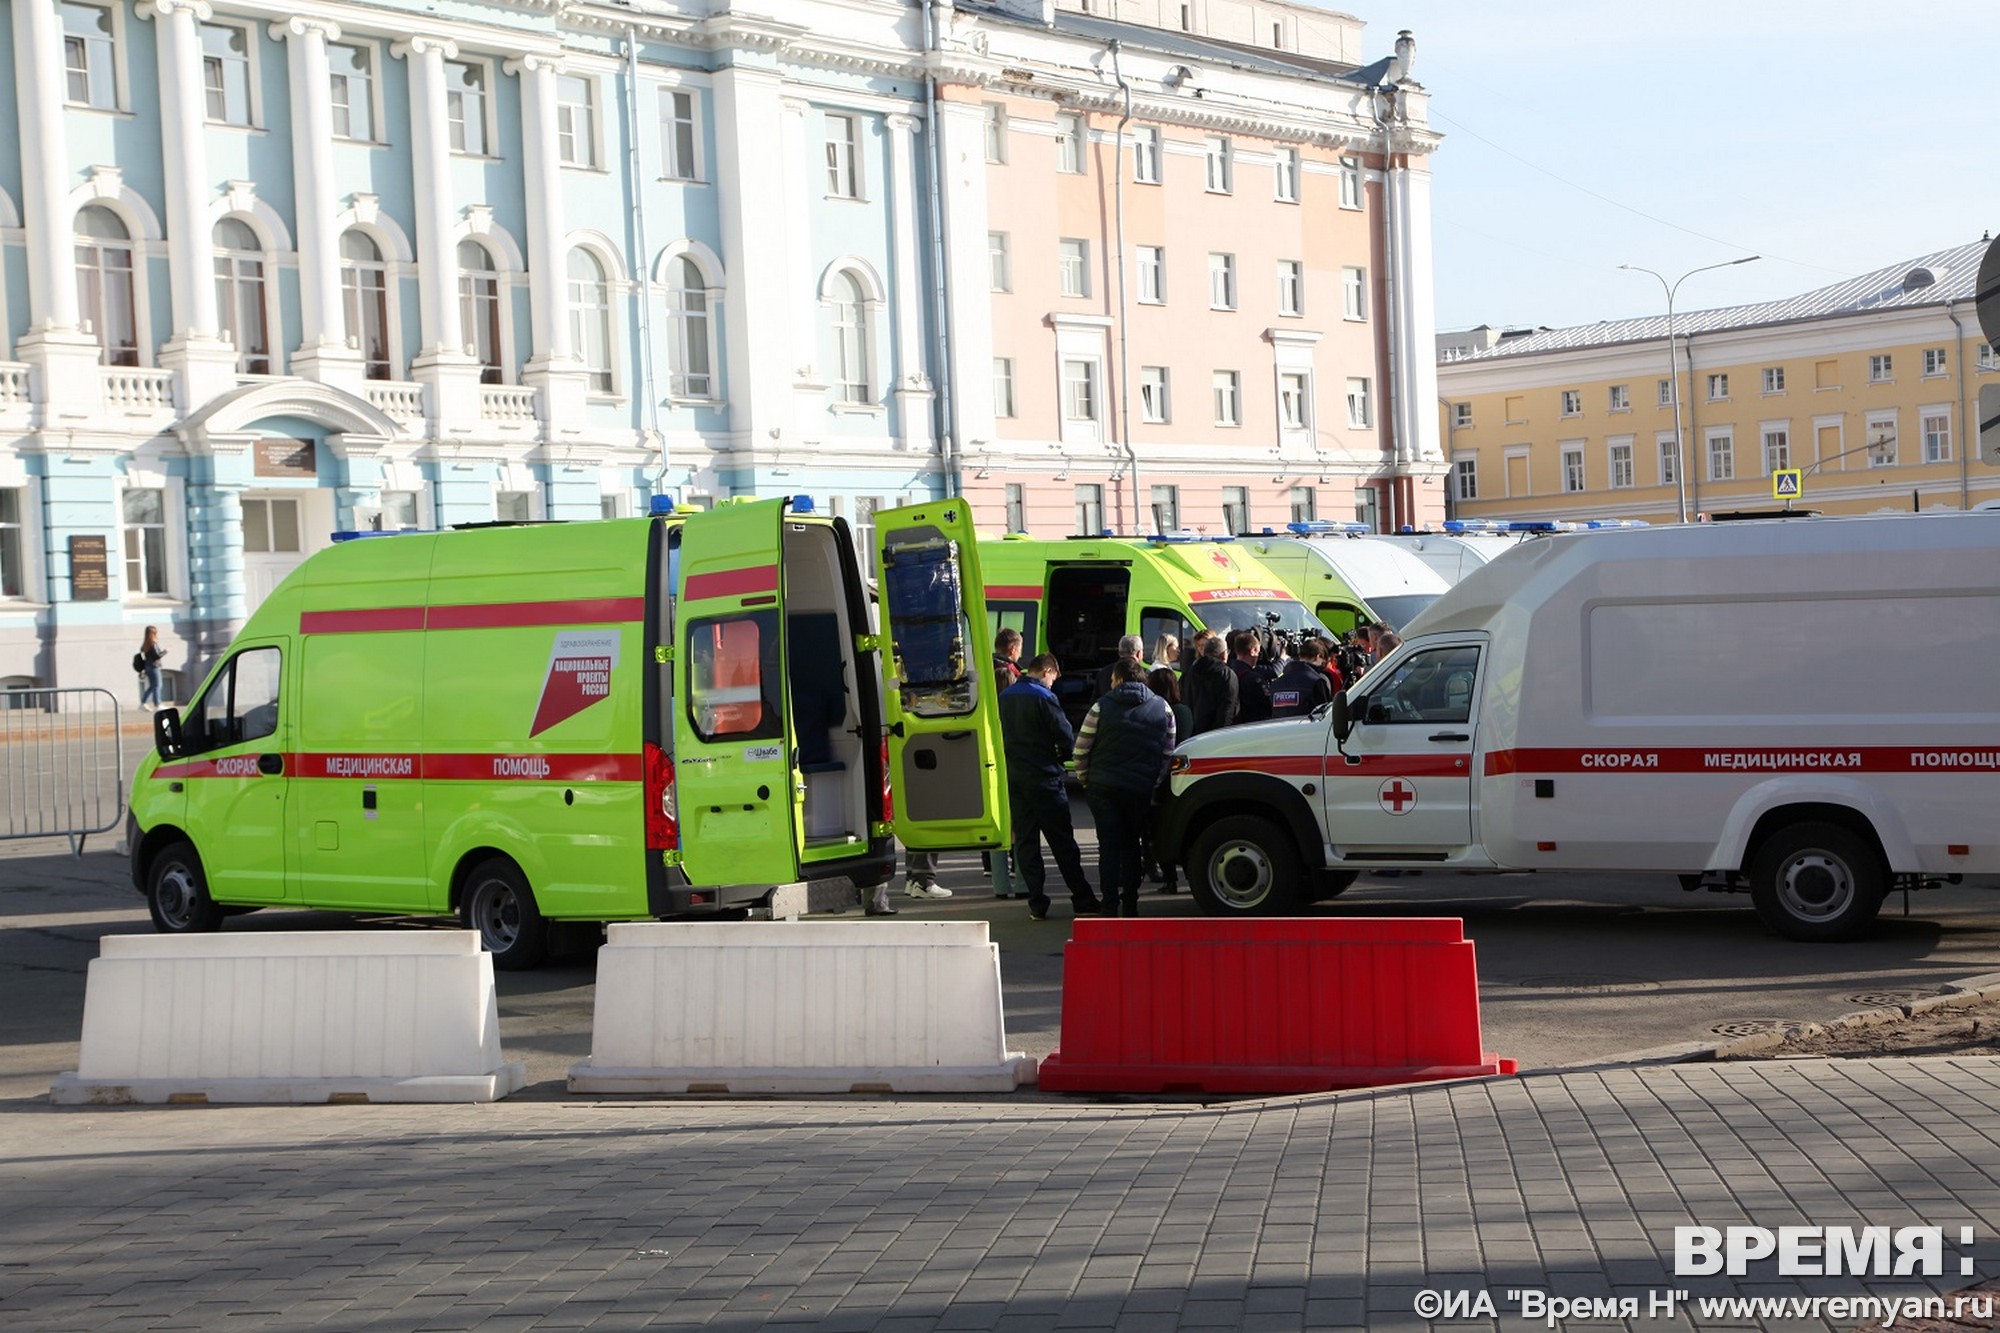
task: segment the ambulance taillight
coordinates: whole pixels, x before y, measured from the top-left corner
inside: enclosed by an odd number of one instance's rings
[[[644,791],[646,806],[646,844],[649,851],[678,850],[678,824],[674,766],[671,758],[659,746],[649,743],[644,747]]]

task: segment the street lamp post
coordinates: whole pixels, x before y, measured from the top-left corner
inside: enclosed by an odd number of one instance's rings
[[[1687,469],[1674,335],[1674,299],[1680,284],[1695,274],[1754,261],[1762,256],[1753,255],[1737,259],[1699,267],[1686,272],[1670,283],[1664,275],[1654,269],[1628,264],[1618,265],[1620,269],[1647,273],[1660,281],[1666,294],[1667,318],[1666,338],[1669,355],[1669,385],[1674,418],[1674,431],[1676,454],[1676,479],[1680,523],[1688,522],[1688,511],[1686,473]]]

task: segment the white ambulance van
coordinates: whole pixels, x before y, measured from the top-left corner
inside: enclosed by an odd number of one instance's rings
[[[1747,892],[1769,928],[1797,940],[1849,939],[1867,930],[1888,893],[2000,870],[2000,692],[1992,665],[2000,636],[2000,515],[1968,513],[1795,519],[1558,534],[1534,540],[1469,576],[1406,628],[1405,642],[1352,692],[1312,717],[1224,729],[1182,743],[1161,828],[1162,854],[1186,866],[1197,902],[1211,914],[1281,914],[1341,891],[1359,870],[1398,867],[1668,872],[1687,886]]]
[[[1298,595],[1322,626],[1342,634],[1361,620],[1380,620],[1399,630],[1447,589],[1448,583],[1409,551],[1367,539],[1371,531],[1366,524],[1321,522],[1289,523],[1285,532],[1241,539],[1256,557]]]
[[[1528,532],[1513,530],[1509,524],[1492,521],[1448,520],[1438,532],[1405,532],[1378,535],[1371,540],[1402,548],[1426,563],[1449,585],[1454,585],[1472,572],[1514,547],[1527,538]]]

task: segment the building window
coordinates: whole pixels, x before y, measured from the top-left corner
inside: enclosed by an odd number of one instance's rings
[[[379,511],[373,522],[373,529],[379,531],[403,531],[416,530],[421,527],[420,512],[420,494],[415,491],[383,491],[381,495]]]
[[[1711,481],[1728,481],[1734,479],[1733,437],[1725,432],[1708,438],[1709,465],[1707,478]]]
[[[1310,376],[1302,372],[1284,372],[1279,375],[1278,384],[1280,427],[1289,430],[1309,430],[1311,423]]]
[[[1610,486],[1614,489],[1632,488],[1635,483],[1633,448],[1628,442],[1609,446],[1609,462]]]
[[[395,379],[390,354],[387,267],[373,238],[358,230],[348,230],[340,239],[341,274],[346,335],[362,354],[365,377],[371,380]]]
[[[1897,463],[1899,454],[1897,423],[1893,412],[1869,418],[1866,428],[1867,433],[1869,466],[1873,468],[1894,467]]]
[[[1227,253],[1210,253],[1209,258],[1209,271],[1211,286],[1211,308],[1219,310],[1235,310],[1236,304],[1235,255]]]
[[[1290,500],[1291,522],[1317,522],[1316,489],[1311,486],[1297,486],[1290,489]]]
[[[579,247],[571,249],[568,259],[568,291],[573,352],[587,370],[589,386],[595,392],[608,394],[614,391],[611,354],[611,307],[609,286],[602,263],[587,249]]]
[[[1006,532],[1023,532],[1027,530],[1025,520],[1025,486],[1019,483],[1007,483],[1004,488]]]
[[[1283,202],[1298,202],[1299,196],[1298,186],[1300,170],[1300,155],[1298,149],[1280,148],[1274,155],[1274,199]]]
[[[1507,425],[1525,424],[1525,396],[1514,395],[1504,398],[1503,421]]]
[[[22,490],[18,488],[0,488],[0,597],[20,597],[24,595],[25,582],[23,560]]]
[[[1233,189],[1233,152],[1230,139],[1223,136],[1210,135],[1205,137],[1206,189],[1212,193],[1231,193]]]
[[[708,316],[708,279],[694,260],[683,254],[666,269],[666,298],[672,322],[668,342],[668,392],[677,398],[714,398],[716,394],[716,328]]]
[[[123,222],[107,208],[86,205],[76,213],[76,260],[80,312],[101,346],[101,364],[117,367],[138,367],[140,363],[137,341],[136,292],[132,243]]]
[[[244,551],[249,554],[295,554],[301,551],[299,501],[295,498],[246,498],[241,501]]]
[[[596,130],[594,107],[595,80],[583,76],[561,75],[557,83],[557,133],[560,162],[564,165],[593,169],[597,164]]]
[[[1777,394],[1785,391],[1785,369],[1781,366],[1765,367],[1762,372],[1763,392],[1767,394]]]
[[[1580,390],[1563,390],[1561,394],[1561,415],[1565,417],[1581,416],[1582,411],[1582,396]]]
[[[252,124],[250,52],[250,35],[246,28],[229,24],[203,23],[200,28],[206,119],[211,122],[247,127]]]
[[[1142,421],[1156,424],[1169,422],[1171,418],[1169,392],[1169,369],[1161,366],[1142,366],[1140,372]]]
[[[1472,404],[1460,402],[1452,404],[1452,424],[1454,428],[1466,428],[1471,426],[1473,421]]]
[[[156,488],[132,488],[124,491],[122,499],[124,547],[127,592],[143,596],[166,595],[166,533],[165,492]]]
[[[1099,405],[1098,380],[1098,364],[1095,360],[1083,358],[1069,358],[1062,362],[1062,399],[1064,420],[1075,422],[1094,422],[1098,420]]]
[[[1242,535],[1250,532],[1250,494],[1248,486],[1224,486],[1222,490],[1222,506],[1225,530],[1229,535]]]
[[[993,391],[995,416],[1002,418],[1012,418],[1016,415],[1013,366],[1012,358],[996,356],[993,360]]]
[[[1134,172],[1134,182],[1145,184],[1160,184],[1162,179],[1162,137],[1159,127],[1141,126],[1133,130]]]
[[[1991,343],[1983,341],[1978,344],[1975,362],[1976,369],[1980,371],[1991,371],[2000,368],[2000,354]]]
[[[1708,397],[1710,401],[1726,400],[1729,396],[1729,376],[1725,373],[1708,374],[1707,381]]]
[[[661,92],[661,113],[663,154],[662,175],[668,179],[695,182],[701,179],[700,170],[699,97],[694,90],[663,88]]]
[[[1893,359],[1891,354],[1870,354],[1869,359],[1869,379],[1871,383],[1889,382],[1893,377]]]
[[[1771,428],[1762,432],[1765,473],[1769,475],[1779,470],[1790,468],[1789,436],[1788,429]]]
[[[1659,454],[1660,484],[1665,485],[1677,485],[1679,476],[1679,444],[1673,437],[1666,437],[1658,440]]]
[[[1085,128],[1083,116],[1071,113],[1058,113],[1055,118],[1056,140],[1059,173],[1080,174],[1085,173]]]
[[[857,116],[846,114],[828,114],[825,119],[826,194],[831,198],[860,199],[862,195],[860,168],[860,122]]]
[[[1240,377],[1238,372],[1232,370],[1224,371],[1219,370],[1212,373],[1213,411],[1214,424],[1218,426],[1234,427],[1241,425],[1240,388]]]
[[[1165,304],[1165,272],[1163,247],[1153,246],[1141,246],[1136,249],[1138,301],[1147,304]]]
[[[330,42],[327,48],[330,73],[330,89],[333,130],[335,137],[362,142],[374,142],[374,127],[372,48]]]
[[[836,364],[835,388],[838,401],[850,404],[864,404],[871,401],[871,381],[864,292],[855,274],[842,272],[834,275],[831,285],[831,302]]]
[[[1279,314],[1286,316],[1299,316],[1303,314],[1304,290],[1302,261],[1292,260],[1279,260],[1277,269]]]
[[[983,135],[985,160],[989,163],[1004,164],[1007,159],[1006,152],[1008,128],[1008,116],[1004,104],[986,102],[983,106]]]
[[[1075,523],[1078,535],[1097,536],[1104,532],[1103,509],[1103,487],[1099,484],[1077,484],[1074,489]]]
[[[532,520],[533,494],[527,491],[496,491],[495,496],[495,517],[499,522],[526,523]]]
[[[481,384],[494,385],[506,383],[501,359],[502,349],[499,277],[492,257],[480,243],[468,240],[458,243],[457,256],[460,271],[459,290],[462,333],[466,349],[481,365]]]
[[[1928,348],[1923,351],[1923,373],[1925,377],[1941,376],[1947,373],[1948,365],[1947,348]]]
[[[1011,292],[1011,270],[1008,234],[1003,232],[988,232],[989,248],[990,290],[994,292]]]
[[[241,220],[226,218],[214,225],[213,240],[216,252],[214,262],[218,312],[223,335],[234,344],[238,355],[238,374],[267,375],[273,372],[267,314],[265,270],[261,244],[255,233]]]
[[[1362,168],[1359,160],[1352,157],[1342,157],[1339,164],[1340,206],[1345,209],[1361,209],[1363,205],[1363,185]]]
[[[1929,412],[1921,415],[1920,424],[1924,446],[1924,462],[1929,463],[1950,462],[1952,455],[1950,418],[1947,412]]]
[[[1066,297],[1087,298],[1090,294],[1089,286],[1088,241],[1079,239],[1065,238],[1060,241],[1059,270],[1060,293]]]
[[[1829,359],[1815,362],[1815,388],[1820,390],[1839,388],[1841,384],[1841,376],[1839,370],[1839,363],[1837,359]]]
[[[1674,381],[1670,379],[1659,379],[1657,383],[1657,405],[1663,407],[1671,407],[1674,403]]]
[[[62,12],[67,103],[102,110],[117,110],[114,22],[112,10],[93,4],[63,3]]]
[[[618,519],[628,516],[627,496],[618,494],[600,494],[600,518],[607,520]]]
[[[1631,406],[1629,386],[1621,384],[1610,386],[1608,393],[1608,406],[1610,411],[1617,412],[1629,411]]]
[[[1373,485],[1358,486],[1353,490],[1354,520],[1364,525],[1368,531],[1379,531],[1379,492]]]
[[[1453,474],[1456,490],[1456,499],[1464,502],[1478,499],[1478,491],[1476,459],[1468,458],[1454,461]]]
[[[1181,527],[1177,486],[1168,484],[1150,486],[1150,509],[1155,532],[1165,534],[1179,531]]]
[[[1585,470],[1583,449],[1579,448],[1564,448],[1561,453],[1562,475],[1563,479],[1562,488],[1565,492],[1582,492],[1585,488]]]
[[[1369,378],[1348,378],[1346,396],[1349,426],[1357,429],[1366,429],[1372,427],[1371,384]]]
[[[1367,269],[1358,267],[1344,267],[1343,272],[1343,318],[1354,321],[1366,321],[1368,317]]]
[[[453,151],[483,157],[490,151],[487,129],[487,67],[484,63],[447,61],[445,67],[447,121],[450,146]]]

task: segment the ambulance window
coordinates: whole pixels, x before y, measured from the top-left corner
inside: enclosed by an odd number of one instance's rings
[[[189,723],[184,732],[184,747],[187,753],[198,753],[268,736],[276,731],[282,656],[277,648],[256,648],[239,653],[220,670],[200,699],[190,707]]]
[[[782,736],[782,715],[777,667],[778,625],[776,610],[696,620],[688,626],[688,704],[691,720],[701,740],[738,739],[773,739]]]
[[[1036,644],[1037,604],[1031,601],[988,601],[987,606],[989,629],[995,638],[1002,628],[1011,628],[1020,633],[1023,643],[1023,661],[1028,660],[1037,654]]]
[[[1184,650],[1192,641],[1194,630],[1186,617],[1176,611],[1155,607],[1147,607],[1141,613],[1139,634],[1145,645],[1143,652],[1149,662],[1162,635],[1173,635],[1179,642]],[[1178,662],[1165,664],[1180,667],[1184,663]]]
[[[968,669],[967,648],[972,639],[962,597],[957,542],[946,540],[900,543],[885,548],[881,590],[903,711],[922,717],[960,716],[973,712],[977,704],[976,675]]]
[[[1470,717],[1475,689],[1479,650],[1471,644],[1419,652],[1404,660],[1387,680],[1369,690],[1365,714],[1367,723],[1465,723]]]

